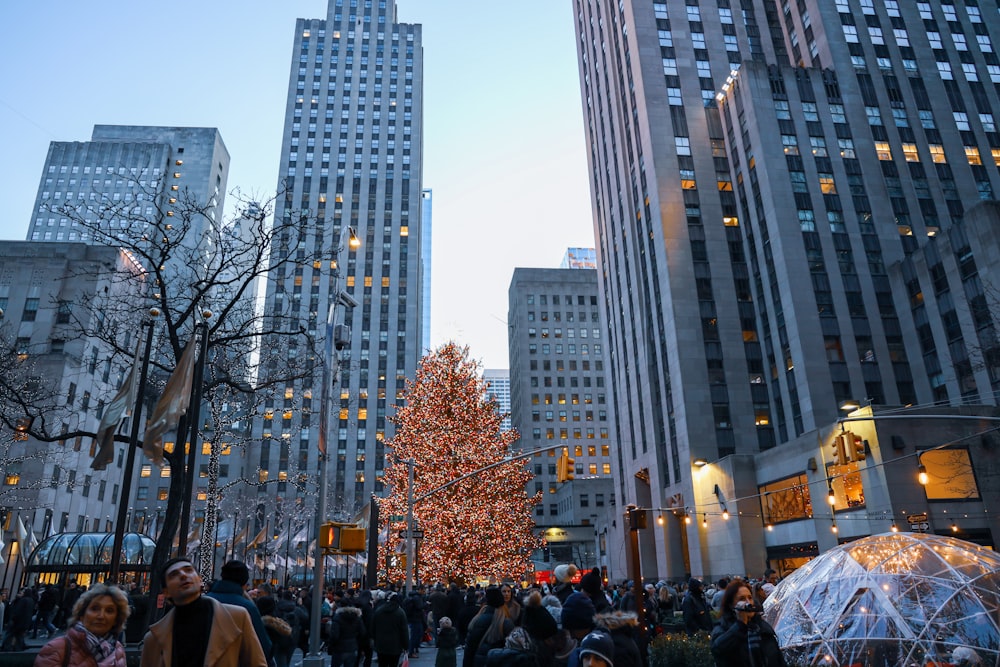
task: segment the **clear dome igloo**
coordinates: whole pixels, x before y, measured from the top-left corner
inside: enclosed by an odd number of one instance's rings
[[[911,665],[972,664],[1000,666],[1000,554],[971,543],[947,537],[915,533],[888,533],[855,540],[829,551],[801,567],[780,584],[765,605],[764,616],[775,629],[788,664],[836,666],[867,665],[907,667]]]

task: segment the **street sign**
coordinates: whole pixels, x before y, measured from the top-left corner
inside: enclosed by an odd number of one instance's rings
[[[413,539],[422,539],[424,536],[424,531],[420,529],[415,529],[413,532]],[[408,530],[401,530],[398,534],[400,539],[408,539]]]
[[[907,516],[907,519],[910,524],[917,524],[927,522],[928,517],[926,513],[922,513],[920,514],[911,514]]]
[[[925,522],[916,523],[910,524],[911,530],[914,532],[926,532],[929,528],[929,523]]]

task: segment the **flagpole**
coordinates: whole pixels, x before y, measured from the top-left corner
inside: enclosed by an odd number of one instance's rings
[[[291,533],[292,527],[292,518],[289,516],[288,525],[288,532],[286,538],[286,551],[284,569],[284,587],[287,588],[289,579],[288,566],[289,553],[290,549],[290,544],[293,538]]]
[[[177,440],[186,445],[190,442],[187,452],[187,464],[185,474],[185,488],[182,500],[179,552],[180,556],[186,556],[188,534],[194,488],[196,454],[198,446],[199,434],[200,405],[202,398],[202,388],[208,343],[208,328],[207,319],[211,317],[212,312],[206,309],[201,312],[205,320],[195,325],[195,330],[201,329],[200,352],[195,366],[191,402],[188,412],[190,416],[189,422],[191,431],[189,439],[185,428],[183,433],[179,432]]]
[[[146,381],[152,346],[154,319],[160,312],[155,308],[150,308],[149,313],[150,317],[143,322],[142,327],[146,328],[146,337],[141,365],[139,383],[136,393],[136,400],[131,419],[129,440],[126,446],[126,459],[123,473],[121,490],[118,497],[119,501],[111,559],[109,577],[110,582],[117,584],[119,579],[126,515],[134,473],[135,453],[138,446],[138,436]]]

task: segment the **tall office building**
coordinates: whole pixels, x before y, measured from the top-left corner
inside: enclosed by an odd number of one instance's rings
[[[536,506],[536,523],[554,525],[590,522],[593,508],[603,516],[610,503],[608,484],[590,485],[582,483],[588,480],[611,480],[612,466],[608,397],[605,385],[605,356],[598,311],[598,284],[596,271],[592,269],[518,268],[514,270],[508,292],[508,325],[511,421],[522,437],[516,444],[524,452],[563,444],[574,461],[576,478],[571,493],[564,493],[557,501],[556,462],[559,450],[538,453],[528,462],[535,477],[528,490],[529,495],[543,492],[542,502]]]
[[[837,420],[839,403],[851,399],[875,405],[945,402],[994,403],[998,387],[996,323],[989,313],[984,276],[997,243],[997,234],[967,233],[966,211],[995,195],[1000,144],[993,110],[999,108],[1000,63],[993,47],[1000,34],[996,3],[898,2],[894,0],[801,0],[781,4],[754,0],[626,0],[621,3],[574,1],[603,313],[608,329],[609,392],[617,447],[615,466],[620,500],[687,514],[693,499],[694,462],[764,451]],[[709,544],[681,521],[649,529],[641,557],[663,576],[707,571]]]
[[[431,315],[432,239],[433,191],[429,188],[425,188],[422,192],[421,227],[421,238],[422,242],[421,255],[421,263],[422,307],[423,311],[421,329],[421,356],[429,351],[431,347]]]
[[[265,321],[276,315],[322,339],[329,306],[342,288],[359,304],[354,308],[337,308],[337,321],[349,324],[351,332],[336,383],[328,444],[330,457],[330,515],[349,518],[376,493],[382,493],[386,453],[385,442],[392,437],[391,407],[402,400],[406,378],[414,376],[420,353],[422,318],[422,232],[421,228],[422,102],[423,66],[420,25],[396,23],[396,5],[390,0],[359,3],[352,0],[330,0],[326,17],[296,21],[279,175],[283,192],[274,211],[277,220],[291,220],[305,210],[310,211],[301,258],[323,253],[327,261],[305,261],[269,275],[265,305]],[[317,450],[322,375],[318,370],[308,378],[287,383],[267,402],[263,419],[255,426],[262,437],[260,448],[251,454],[263,477],[278,484],[259,487],[261,505],[280,497],[309,506],[315,496],[286,483],[291,476],[301,476],[310,486],[317,470]],[[346,248],[334,255],[346,225],[355,231],[362,244],[356,251]]]
[[[483,378],[487,387],[487,395],[497,401],[499,413],[508,415],[501,421],[501,431],[509,431],[512,427],[510,416],[511,405],[510,394],[510,374],[508,369],[485,369],[483,373]]]
[[[230,157],[217,128],[207,128],[95,125],[89,142],[51,142],[44,166],[26,239],[37,241],[70,241],[93,242],[92,235],[78,223],[57,213],[61,207],[71,207],[80,211],[84,219],[101,225],[101,230],[112,234],[138,231],[127,222],[154,215],[158,205],[166,211],[183,195],[206,207],[206,218],[192,219],[193,224],[204,226],[215,220],[222,221]],[[192,230],[194,238],[201,238],[206,229],[196,228]],[[121,215],[113,215],[107,211],[118,207]]]

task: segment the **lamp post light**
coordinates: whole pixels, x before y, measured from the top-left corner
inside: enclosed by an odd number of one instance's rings
[[[339,375],[339,351],[350,344],[350,331],[346,325],[339,327],[335,325],[337,305],[353,308],[358,305],[354,298],[340,289],[341,270],[339,256],[346,246],[349,252],[357,250],[362,245],[353,227],[344,225],[341,230],[340,238],[335,253],[334,291],[328,310],[324,348],[324,365],[323,369],[318,447],[319,468],[318,493],[316,516],[316,540],[310,628],[309,652],[302,662],[303,667],[324,667],[325,658],[320,651],[321,618],[324,587],[324,564],[325,556],[320,545],[319,534],[322,524],[326,521],[330,438],[333,385]]]

